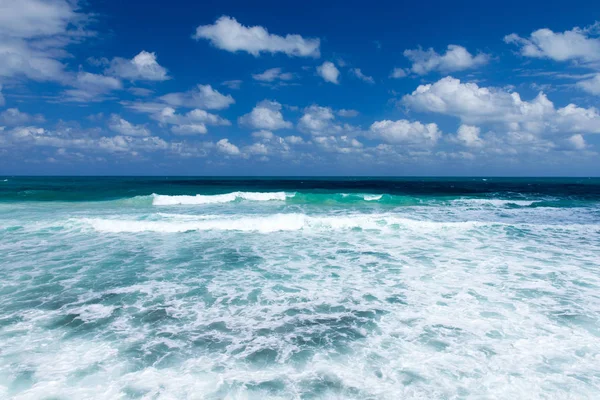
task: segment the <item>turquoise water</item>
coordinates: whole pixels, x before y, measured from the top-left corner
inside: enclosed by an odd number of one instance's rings
[[[524,399],[598,398],[600,393],[600,179],[405,178],[401,179],[348,179],[48,178],[0,177],[0,399],[403,399],[515,398]]]

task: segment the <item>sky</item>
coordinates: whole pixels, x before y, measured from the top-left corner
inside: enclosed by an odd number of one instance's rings
[[[501,5],[478,1],[305,1],[301,2],[184,0],[0,0],[0,175],[150,175],[421,176],[600,176],[600,3],[596,1],[503,1]]]

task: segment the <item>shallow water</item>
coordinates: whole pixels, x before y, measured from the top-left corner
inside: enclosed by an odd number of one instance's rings
[[[527,180],[493,179],[275,179],[103,178],[8,178],[0,187],[0,397],[20,399],[58,398],[63,399],[190,399],[304,399],[599,398],[600,385],[600,181],[596,179]]]

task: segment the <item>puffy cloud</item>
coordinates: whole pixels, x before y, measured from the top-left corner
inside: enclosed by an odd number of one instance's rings
[[[336,113],[338,116],[345,117],[355,117],[359,115],[359,112],[355,110],[347,109],[341,109],[336,112]]]
[[[122,85],[121,81],[113,77],[96,74],[80,71],[72,85],[76,88],[64,91],[64,95],[66,96],[66,100],[78,102],[99,101],[104,100],[106,95],[112,91],[122,89]]]
[[[394,68],[391,73],[390,76],[390,78],[392,78],[396,79],[403,78],[407,76],[407,72],[404,69],[400,68]]]
[[[239,123],[254,129],[276,130],[293,127],[291,123],[285,120],[281,112],[282,107],[280,103],[273,101],[264,100],[258,104],[250,113],[239,118]]]
[[[223,109],[228,107],[235,102],[231,95],[224,95],[211,87],[211,85],[197,85],[197,87],[186,92],[172,93],[160,97],[160,100],[174,107],[198,108],[203,109]]]
[[[235,145],[229,142],[227,138],[219,140],[216,144],[217,150],[225,154],[230,155],[240,155],[241,153],[239,148]]]
[[[335,117],[331,108],[313,105],[304,109],[304,115],[299,119],[298,127],[301,131],[317,135],[325,133],[332,133],[330,132],[324,132],[329,128],[330,128]]]
[[[338,84],[339,82],[338,80],[340,72],[332,62],[326,61],[322,65],[317,67],[317,71],[318,75],[322,77],[326,81],[331,83]]]
[[[480,136],[480,128],[475,126],[467,125],[462,124],[459,128],[456,135],[455,140],[464,146],[473,148],[482,147],[484,143]]]
[[[387,120],[375,121],[370,127],[370,132],[373,137],[381,139],[392,144],[404,144],[427,145],[434,145],[442,134],[435,123],[423,124],[417,121],[413,122],[406,120],[399,120],[395,121]]]
[[[294,79],[294,75],[291,73],[283,73],[281,68],[272,68],[267,70],[260,74],[252,74],[253,79],[264,82],[272,82],[278,80],[286,81]]]
[[[579,81],[576,84],[579,88],[591,94],[596,95],[600,95],[600,74],[597,74],[591,78]]]
[[[425,75],[432,71],[436,71],[444,73],[476,68],[483,65],[487,64],[490,58],[488,54],[478,54],[474,56],[461,46],[455,45],[449,45],[445,54],[439,54],[431,48],[425,51],[421,49],[405,50],[403,54],[412,62],[411,72],[420,75]],[[392,77],[402,77],[401,72],[393,70],[400,75]]]
[[[582,135],[580,134],[575,134],[567,139],[567,140],[569,144],[573,149],[578,150],[582,150],[586,148],[586,143]]]
[[[356,139],[343,135],[345,136],[323,136],[315,137],[314,140],[315,144],[324,150],[330,152],[346,154],[359,152],[363,148],[363,144]]]
[[[593,26],[588,28],[583,29],[576,27],[568,31],[562,32],[554,32],[549,29],[540,29],[535,31],[527,38],[523,38],[514,33],[504,37],[504,41],[519,46],[521,54],[526,57],[551,59],[557,61],[567,61],[572,60],[587,63],[600,61],[600,39],[590,36]]]
[[[281,52],[289,56],[308,57],[320,57],[320,39],[306,39],[299,35],[295,34],[289,34],[285,36],[281,36],[269,33],[266,28],[259,26],[248,27],[241,24],[234,18],[227,16],[221,16],[214,24],[198,26],[193,38],[197,40],[202,39],[206,39],[210,41],[213,46],[230,52],[245,51],[255,56],[259,56],[261,52],[276,53]]]
[[[506,129],[513,131],[525,131],[537,134],[546,133],[600,133],[600,115],[595,108],[583,108],[570,104],[562,108],[556,109],[551,101],[542,92],[530,102],[522,100],[519,94],[515,92],[509,92],[503,89],[479,87],[476,83],[462,83],[457,79],[450,77],[446,77],[433,84],[421,85],[411,94],[403,96],[402,103],[414,109],[420,111],[433,112],[457,117],[467,124],[495,123],[504,124]]]
[[[145,126],[141,125],[137,125],[133,124],[116,114],[112,114],[108,125],[111,130],[120,134],[128,136],[150,136],[150,132]]]
[[[16,108],[10,108],[0,113],[0,123],[7,125],[23,125],[27,124],[31,122],[44,122],[44,117],[39,114],[33,116],[26,113],[22,112]]]
[[[163,124],[174,125],[170,128],[173,133],[181,135],[200,134],[204,134],[208,132],[206,125],[218,125],[227,126],[232,124],[227,120],[222,118],[217,115],[209,113],[205,110],[197,109],[190,111],[184,115],[177,114],[175,109],[171,107],[165,107],[160,110],[153,113],[150,117]]]
[[[352,125],[346,124],[341,125],[336,123],[334,111],[330,108],[316,105],[312,105],[304,109],[304,113],[298,122],[297,126],[300,131],[310,134],[314,136],[329,135],[355,134],[358,133],[358,129]]]
[[[350,70],[350,72],[351,74],[361,80],[367,83],[373,84],[375,83],[374,79],[370,76],[364,75],[361,70],[362,69],[357,68],[354,68]]]
[[[258,155],[266,155],[269,153],[268,149],[266,145],[262,143],[255,143],[251,145],[244,148],[244,152],[245,154]]]
[[[105,73],[133,81],[143,80],[154,81],[162,81],[170,79],[165,68],[159,65],[157,61],[156,54],[145,51],[142,51],[132,59],[126,59],[118,57],[113,59],[109,68]]]

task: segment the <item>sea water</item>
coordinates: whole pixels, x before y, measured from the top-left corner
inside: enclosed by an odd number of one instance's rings
[[[403,179],[83,178],[43,178],[5,177],[0,180],[0,398],[15,399],[501,399],[596,399],[600,397],[600,179],[407,178]]]

